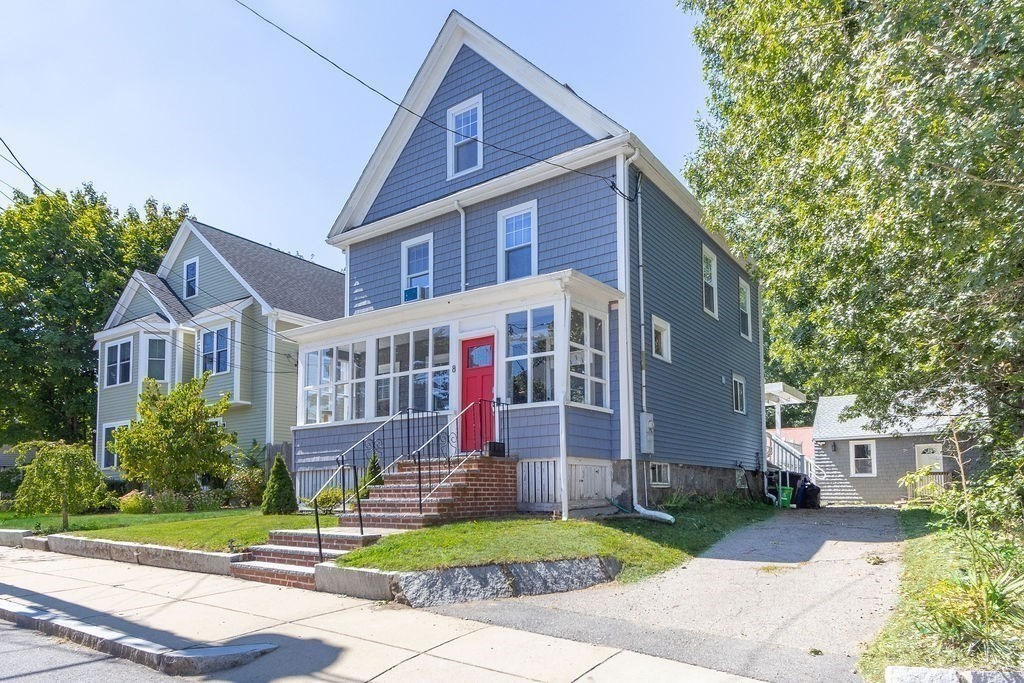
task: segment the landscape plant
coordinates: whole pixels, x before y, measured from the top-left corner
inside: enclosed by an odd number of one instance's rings
[[[230,398],[226,394],[214,401],[208,401],[204,394],[210,375],[207,371],[201,376],[176,385],[166,394],[161,392],[158,384],[150,378],[145,378],[137,406],[138,419],[114,431],[113,449],[119,456],[119,467],[126,479],[144,483],[153,491],[189,492],[198,488],[201,477],[205,475],[225,479],[231,474],[231,456],[229,448],[236,440],[235,434],[226,431],[220,419],[229,407]]]
[[[195,512],[204,512],[218,510],[225,504],[226,492],[224,489],[209,489],[190,493],[187,498],[188,509]]]
[[[266,472],[266,445],[260,445],[254,440],[248,449],[238,449],[232,459],[232,472],[227,484],[229,495],[237,504],[246,507],[260,505],[262,501],[267,479]]]
[[[129,514],[147,514],[153,511],[153,498],[141,490],[133,490],[122,496],[118,500],[118,508],[122,513]]]
[[[189,496],[172,491],[162,491],[153,495],[153,511],[159,514],[176,513],[187,512],[189,505]]]
[[[262,512],[266,515],[279,515],[297,512],[298,506],[293,481],[282,457],[277,455],[273,464],[262,502]]]
[[[369,487],[382,484],[383,482],[382,470],[376,450],[373,450],[366,466],[362,481],[359,486],[359,498],[367,498],[369,495]]]
[[[90,446],[83,444],[69,444],[62,441],[52,442],[36,441],[23,443],[14,448],[23,455],[34,451],[33,460],[24,466],[24,478],[18,489],[15,504],[16,510],[22,514],[41,513],[61,513],[61,530],[68,530],[68,515],[84,512],[98,505],[97,490],[105,490],[102,474],[97,467]]]

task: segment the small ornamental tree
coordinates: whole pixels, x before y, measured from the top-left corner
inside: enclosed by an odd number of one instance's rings
[[[279,514],[288,514],[297,512],[298,506],[293,481],[282,458],[279,454],[275,459],[264,494],[262,506],[262,511],[264,515]]]
[[[62,518],[62,530],[69,530],[69,515],[83,512],[91,508],[96,502],[97,492],[105,489],[102,475],[96,464],[89,446],[82,444],[68,444],[62,441],[52,442],[37,441],[20,444],[17,448],[20,453],[35,452],[33,460],[24,467],[25,476],[18,489],[15,504],[17,510],[23,514],[40,513],[60,513]]]
[[[231,456],[228,447],[236,442],[235,435],[226,431],[219,419],[228,409],[230,399],[226,394],[211,404],[203,395],[210,375],[209,371],[200,377],[177,385],[165,395],[160,393],[157,382],[146,377],[138,405],[139,419],[114,431],[113,451],[118,454],[120,470],[127,480],[143,482],[156,491],[186,492],[196,489],[203,474],[227,479],[231,471]]]
[[[359,494],[360,498],[366,498],[369,494],[369,486],[383,484],[382,471],[379,459],[376,450],[374,450],[366,466],[362,484],[359,488]]]

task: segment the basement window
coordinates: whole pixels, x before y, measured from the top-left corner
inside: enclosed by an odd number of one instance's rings
[[[670,468],[668,463],[655,463],[653,462],[649,464],[650,480],[651,487],[666,487],[670,486]]]

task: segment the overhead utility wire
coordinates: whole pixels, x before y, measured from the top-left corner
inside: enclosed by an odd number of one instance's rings
[[[305,41],[265,16],[241,0],[232,0],[237,4],[299,44],[356,82],[400,109],[446,132],[461,135],[458,131],[449,128],[412,110],[328,57]],[[635,200],[635,195],[632,197],[620,190],[612,177],[575,169],[531,154],[503,147],[478,138],[471,138],[484,146],[559,168],[563,170],[603,181],[618,195],[631,202]]]

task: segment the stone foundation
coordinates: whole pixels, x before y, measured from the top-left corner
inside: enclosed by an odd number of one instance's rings
[[[742,481],[747,488],[737,487],[737,469],[670,463],[670,483],[669,487],[651,486],[644,476],[648,462],[639,459],[637,463],[639,481],[638,486],[639,503],[643,505],[659,503],[675,495],[692,496],[712,496],[721,495],[736,496],[763,501],[764,482],[763,473],[742,469]],[[631,465],[629,460],[615,461],[613,468],[612,497],[618,505],[629,508],[631,504]]]

